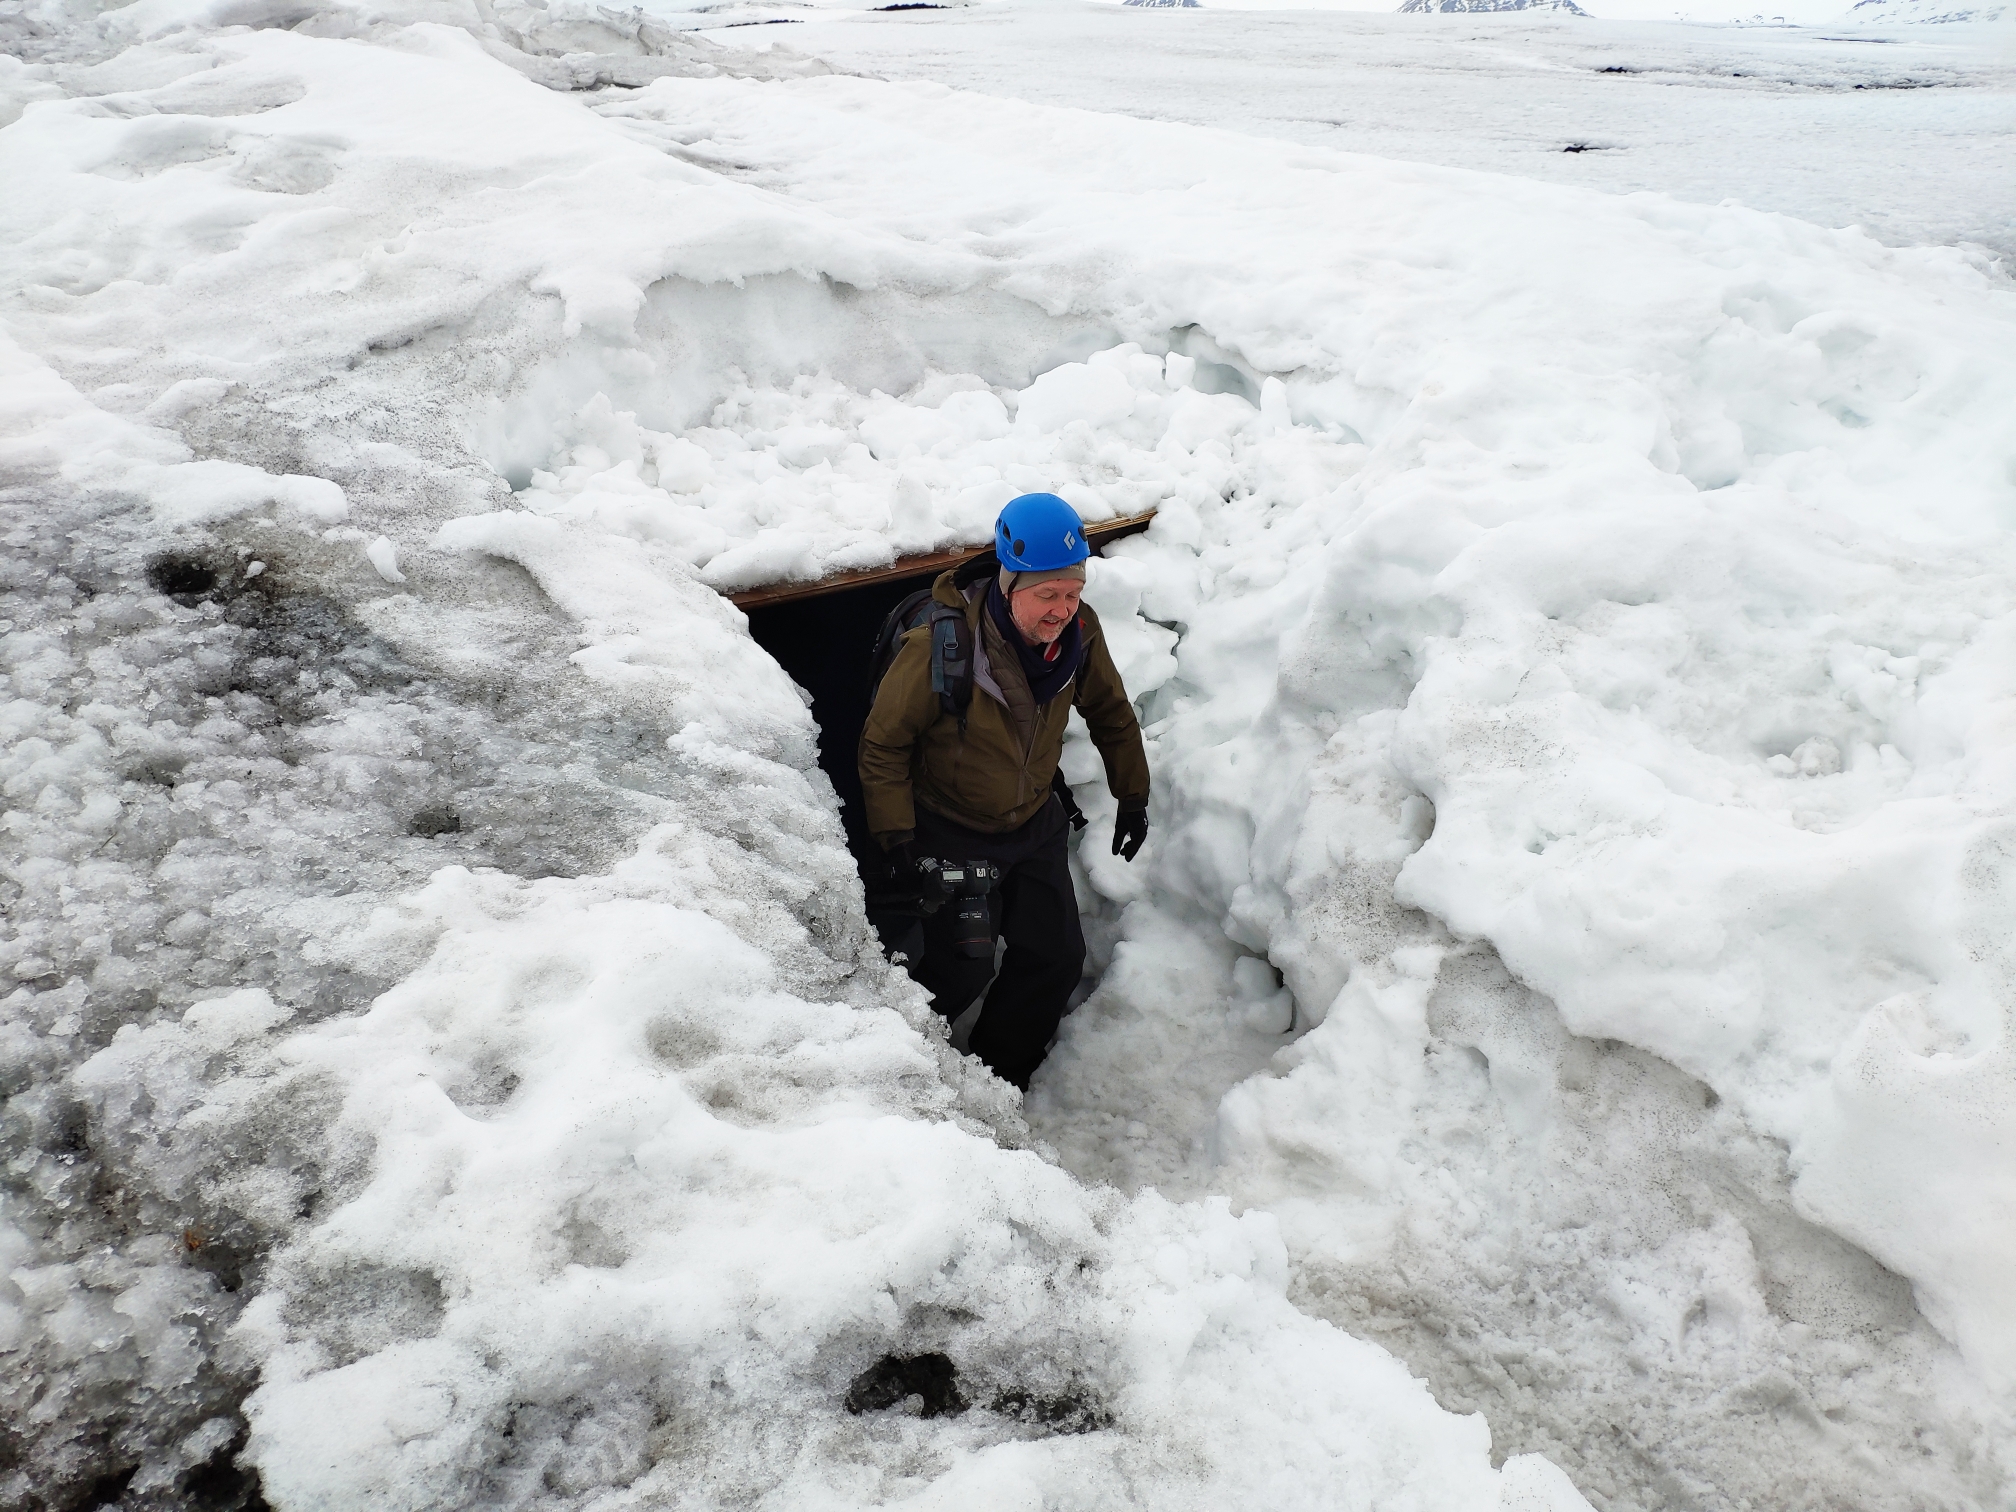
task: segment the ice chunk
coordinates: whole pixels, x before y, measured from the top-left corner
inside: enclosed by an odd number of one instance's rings
[[[396,549],[387,536],[380,535],[371,541],[365,549],[366,555],[381,578],[388,583],[396,585],[406,582],[404,574],[398,569]]]

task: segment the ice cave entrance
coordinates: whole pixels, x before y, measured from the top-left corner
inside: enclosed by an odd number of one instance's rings
[[[783,582],[742,591],[729,596],[747,614],[752,636],[812,698],[812,714],[819,730],[819,760],[838,794],[849,844],[857,859],[873,853],[864,822],[855,753],[869,708],[869,662],[883,619],[907,594],[930,585],[938,575],[992,549],[984,544],[899,559],[889,566],[840,574],[811,582]],[[1110,542],[1148,529],[1153,511],[1086,525],[1084,533],[1096,556]]]

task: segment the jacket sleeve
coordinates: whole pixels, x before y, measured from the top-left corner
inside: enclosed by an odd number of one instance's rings
[[[869,832],[878,839],[915,830],[915,815],[912,779],[913,754],[919,737],[941,715],[937,698],[930,689],[928,626],[908,632],[879,685],[858,746],[857,757]]]
[[[1092,739],[1104,761],[1109,787],[1123,810],[1146,808],[1151,783],[1145,749],[1135,712],[1098,627],[1097,617],[1088,610],[1084,612],[1090,634],[1086,663],[1078,678],[1074,704],[1086,721]]]

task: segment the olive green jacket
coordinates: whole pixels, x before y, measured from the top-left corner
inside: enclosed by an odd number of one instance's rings
[[[1037,707],[1026,743],[1010,702],[1028,704],[1027,684],[1018,661],[988,655],[982,624],[987,579],[962,592],[947,571],[934,583],[934,599],[965,610],[974,649],[974,690],[964,730],[931,690],[928,625],[907,632],[878,689],[857,751],[869,831],[884,843],[914,830],[916,804],[975,831],[1001,834],[1027,823],[1050,797],[1071,706],[1079,709],[1104,760],[1109,786],[1123,808],[1145,807],[1149,792],[1149,772],[1139,724],[1091,608],[1079,609],[1086,657],[1076,679],[1048,703]]]

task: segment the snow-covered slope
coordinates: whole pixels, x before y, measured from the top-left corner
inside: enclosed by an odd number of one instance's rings
[[[1371,1328],[1613,1504],[1824,1506],[1853,1472],[1873,1505],[1990,1506],[2002,1499],[2015,1337],[1999,1282],[2015,1195],[1998,859],[2016,311],[2004,282],[1949,253],[1739,211],[1624,199],[806,70],[769,56],[759,80],[641,27],[568,32],[451,10],[240,13],[154,0],[104,18],[39,20],[42,57],[7,74],[9,1495],[243,1495],[242,1447],[278,1506],[1575,1507],[1562,1472],[1325,1319]],[[1063,1160],[1037,1149],[1011,1095],[947,1051],[915,992],[875,954],[801,700],[714,591],[982,536],[1012,492],[1042,482],[1096,514],[1161,506],[1093,583],[1156,743],[1154,848],[1136,869],[1082,857],[1106,981],[1073,1023],[1028,1115]],[[874,1406],[877,1361],[943,1354],[966,1411]],[[1398,1319],[1483,1337],[1496,1372],[1462,1383]]]

